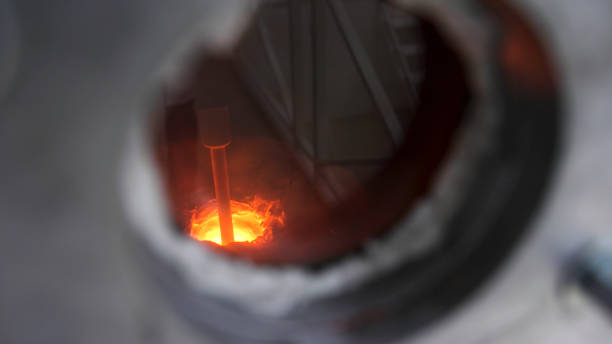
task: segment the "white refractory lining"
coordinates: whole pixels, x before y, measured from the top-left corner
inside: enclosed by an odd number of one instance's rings
[[[219,255],[188,238],[177,235],[171,224],[160,178],[154,163],[148,135],[148,117],[142,116],[132,125],[122,171],[122,187],[123,195],[134,232],[161,258],[175,268],[190,287],[203,294],[232,301],[257,314],[273,317],[281,317],[299,305],[353,288],[373,279],[400,263],[431,249],[462,198],[477,162],[495,146],[494,139],[499,117],[491,94],[485,94],[487,78],[486,64],[471,54],[465,58],[476,98],[453,146],[450,156],[430,194],[419,202],[412,213],[406,216],[384,238],[366,243],[363,252],[349,256],[318,272],[311,272],[301,267],[290,267],[276,268],[254,265],[248,262]]]

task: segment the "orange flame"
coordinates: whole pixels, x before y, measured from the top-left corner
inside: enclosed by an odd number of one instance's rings
[[[251,201],[245,202],[231,201],[232,213],[232,219],[235,242],[247,242],[256,244],[270,240],[272,233],[272,229],[278,226],[284,226],[285,216],[284,212],[281,208],[280,201],[266,201],[256,195]],[[193,211],[190,224],[190,236],[199,241],[210,241],[222,246],[218,209],[216,201],[213,199]]]

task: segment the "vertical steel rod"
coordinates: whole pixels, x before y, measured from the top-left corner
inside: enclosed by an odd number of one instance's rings
[[[212,170],[219,217],[221,240],[222,245],[226,245],[234,241],[231,206],[230,188],[226,152],[226,147],[231,143],[231,126],[229,109],[227,105],[223,106],[219,106],[216,104],[211,104],[209,99],[204,98],[196,99],[195,107],[197,114],[197,122],[200,139],[203,145],[210,150]]]

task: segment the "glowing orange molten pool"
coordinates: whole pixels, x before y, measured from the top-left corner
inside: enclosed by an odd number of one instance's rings
[[[280,201],[266,201],[256,195],[252,201],[245,202],[231,201],[233,230],[235,242],[247,242],[256,244],[262,242],[267,241],[271,235],[272,228],[284,225],[285,215],[280,206]],[[216,200],[213,199],[193,211],[190,224],[190,236],[199,241],[210,241],[222,246],[219,216]]]

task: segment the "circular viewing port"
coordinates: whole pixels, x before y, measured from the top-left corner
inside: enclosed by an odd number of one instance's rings
[[[412,0],[394,9],[382,1],[265,1],[238,44],[228,52],[199,51],[160,87],[151,140],[176,233],[172,236],[165,223],[151,220],[153,211],[135,200],[131,203],[144,226],[135,227],[152,249],[145,246],[147,264],[182,313],[194,324],[215,334],[221,341],[248,342],[304,341],[365,343],[389,341],[438,319],[476,289],[497,267],[521,238],[550,178],[560,132],[559,95],[554,69],[538,37],[520,12],[502,2],[484,1],[478,6],[447,6],[424,0]],[[152,170],[134,153],[126,160],[134,162],[130,182],[134,184]],[[141,183],[140,193],[153,190],[158,201],[156,185]]]
[[[262,6],[238,45],[228,53],[195,55],[173,80],[168,80],[161,90],[154,145],[177,229],[205,246],[261,263],[321,263],[359,249],[364,242],[380,236],[409,213],[418,199],[428,192],[450,147],[471,97],[464,69],[457,53],[447,46],[432,27],[383,3],[368,1],[345,3],[336,1],[323,4],[305,3],[289,6],[271,4]]]

